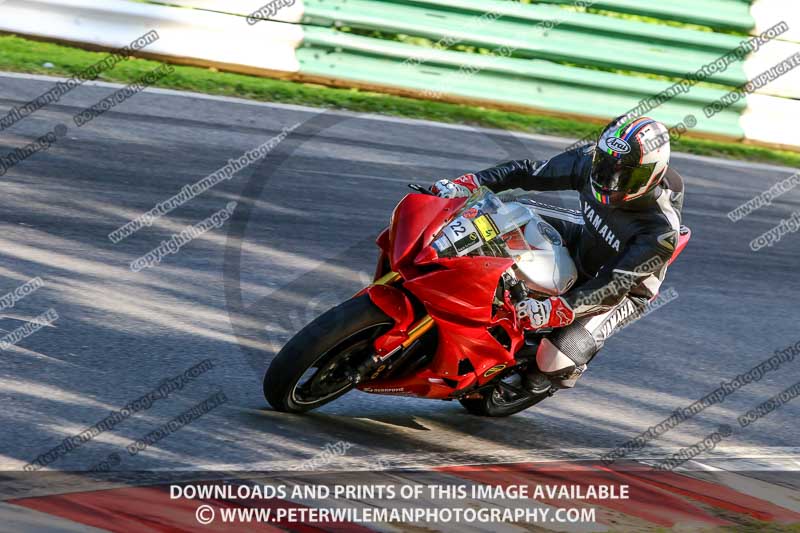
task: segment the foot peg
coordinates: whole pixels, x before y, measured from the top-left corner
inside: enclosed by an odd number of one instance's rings
[[[549,378],[543,374],[537,371],[535,371],[524,375],[523,380],[523,385],[527,391],[537,395],[546,393],[553,387]]]

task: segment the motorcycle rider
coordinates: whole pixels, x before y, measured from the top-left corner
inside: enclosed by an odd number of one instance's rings
[[[527,298],[517,304],[517,314],[530,329],[557,328],[542,339],[536,355],[538,370],[529,372],[524,381],[527,388],[535,393],[545,392],[553,385],[563,388],[573,387],[577,379],[614,331],[636,319],[648,302],[656,296],[666,273],[668,261],[675,251],[680,231],[684,187],[682,177],[669,166],[670,155],[669,132],[663,124],[647,117],[635,118],[620,116],[604,129],[595,145],[562,153],[548,160],[532,161],[527,159],[510,161],[479,172],[466,174],[454,180],[439,180],[430,189],[445,199],[466,196],[482,185],[496,192],[514,188],[543,191],[572,189],[579,192],[580,211],[549,207],[536,208],[537,212],[559,232],[575,261],[579,277],[574,286],[563,295],[542,300]]]

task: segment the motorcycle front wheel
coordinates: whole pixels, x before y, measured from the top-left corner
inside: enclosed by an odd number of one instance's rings
[[[372,355],[374,340],[391,328],[394,322],[373,304],[369,296],[363,295],[346,301],[322,314],[297,333],[281,350],[272,361],[264,377],[263,388],[265,398],[274,409],[284,412],[301,413],[314,409],[332,401],[351,390],[354,386],[349,376],[361,362]]]

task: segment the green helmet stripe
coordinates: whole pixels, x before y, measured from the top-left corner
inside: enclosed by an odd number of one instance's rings
[[[619,129],[613,134],[617,137],[619,137],[622,131],[629,125],[634,121],[636,120],[636,117],[630,119],[619,127]]]
[[[628,120],[619,127],[614,134],[615,137],[620,137],[621,132],[632,122],[637,119],[635,117]],[[607,151],[609,155],[613,155],[614,153],[613,149],[608,148]]]

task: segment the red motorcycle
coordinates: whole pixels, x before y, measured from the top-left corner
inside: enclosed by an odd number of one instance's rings
[[[528,296],[544,298],[565,293],[577,280],[576,268],[558,232],[537,213],[537,208],[553,208],[531,200],[502,201],[486,187],[467,198],[441,199],[416,184],[410,186],[418,192],[405,196],[394,210],[389,227],[377,238],[380,255],[373,284],[303,327],[279,352],[266,372],[263,386],[266,399],[276,410],[297,413],[317,408],[356,388],[363,392],[459,401],[470,413],[488,416],[507,416],[529,408],[553,393],[555,388],[540,394],[531,393],[522,386],[522,377],[536,361],[538,342],[549,330],[524,331],[515,312],[515,303]],[[673,261],[689,241],[689,228],[683,228]]]

